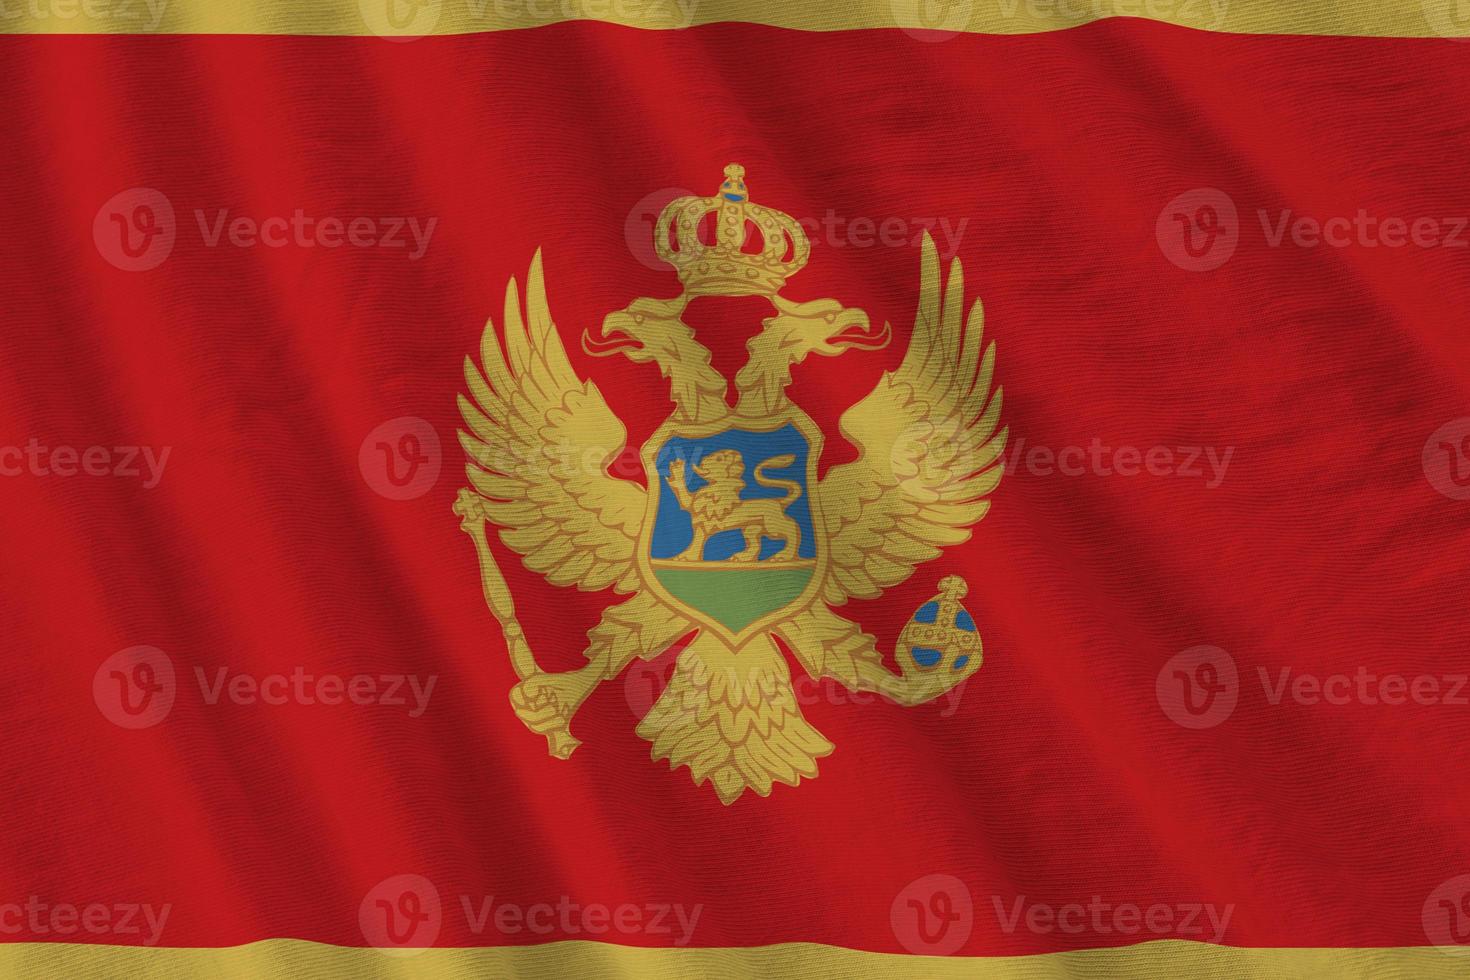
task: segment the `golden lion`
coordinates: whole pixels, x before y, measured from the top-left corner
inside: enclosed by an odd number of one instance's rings
[[[724,449],[710,454],[694,466],[695,472],[707,482],[698,491],[688,490],[684,460],[677,460],[670,464],[670,485],[680,505],[691,514],[694,536],[690,544],[675,560],[702,561],[705,544],[711,535],[727,530],[740,529],[745,541],[745,549],[730,557],[730,561],[751,562],[758,560],[762,537],[783,540],[783,546],[771,559],[796,558],[801,542],[801,530],[797,522],[785,514],[785,509],[802,494],[801,485],[796,481],[771,477],[765,471],[789,466],[796,461],[793,454],[775,456],[757,465],[753,474],[755,482],[762,486],[787,490],[783,498],[742,499],[740,495],[745,488],[743,456],[738,450]]]

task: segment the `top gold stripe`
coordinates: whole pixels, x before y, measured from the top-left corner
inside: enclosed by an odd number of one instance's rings
[[[1138,17],[1194,29],[1242,34],[1449,38],[1470,38],[1470,5],[1460,0],[1063,0],[655,0],[0,0],[0,33],[75,34],[223,34],[377,36],[401,39],[530,28],[574,20],[590,20],[643,29],[670,30],[723,22],[747,22],[806,31],[825,31],[896,28],[930,41],[962,33],[1023,34],[1066,29],[1108,17]]]

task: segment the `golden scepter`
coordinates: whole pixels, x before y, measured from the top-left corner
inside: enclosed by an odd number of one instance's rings
[[[513,668],[522,683],[541,673],[517,618],[511,592],[490,548],[485,528],[488,519],[484,509],[484,498],[468,488],[462,488],[452,510],[461,517],[461,528],[471,537],[478,555],[486,604],[502,628]],[[564,718],[557,726],[546,730],[534,728],[546,737],[551,755],[566,760],[581,743],[570,732]],[[519,716],[526,720],[512,691],[512,704]],[[530,707],[544,707],[533,700]]]

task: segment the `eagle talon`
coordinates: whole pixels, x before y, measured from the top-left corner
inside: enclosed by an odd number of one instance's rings
[[[581,744],[570,732],[571,719],[598,681],[597,670],[585,669],[557,674],[534,673],[519,682],[510,692],[510,701],[517,715],[530,731],[546,736],[553,755],[565,759]]]

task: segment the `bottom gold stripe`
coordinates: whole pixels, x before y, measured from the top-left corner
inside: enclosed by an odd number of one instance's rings
[[[1262,978],[1464,978],[1470,968],[1470,948],[1308,949],[1245,949],[1174,940],[1149,942],[1127,947],[1024,956],[939,958],[868,952],[804,943],[744,948],[647,949],[581,941],[556,942],[538,946],[460,949],[437,948],[405,953],[280,939],[227,948],[156,948],[54,943],[0,944],[0,976],[36,978],[249,978],[365,978],[441,980],[481,977],[559,980],[569,977],[623,977],[641,980],[682,980],[689,977],[728,978],[787,977],[816,980],[923,978],[927,980],[1040,980],[1044,978]]]

